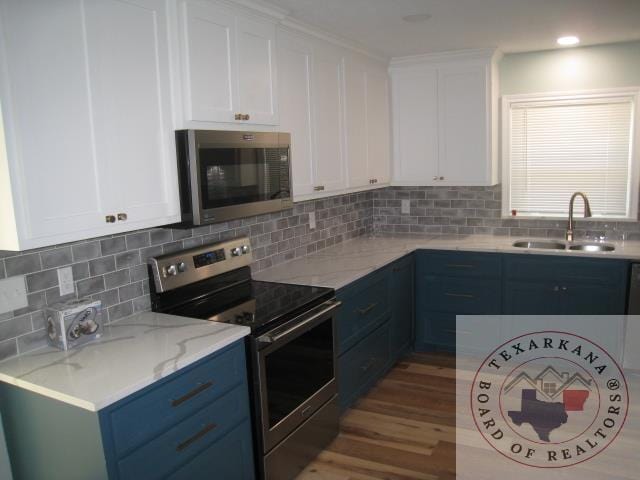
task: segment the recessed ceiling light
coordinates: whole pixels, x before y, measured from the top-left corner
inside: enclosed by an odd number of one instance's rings
[[[427,14],[411,14],[413,15],[409,15],[402,17],[402,20],[409,23],[420,23],[428,21],[432,16],[433,15]]]
[[[565,36],[557,38],[557,43],[562,46],[570,46],[578,44],[580,41],[578,37],[576,36]]]

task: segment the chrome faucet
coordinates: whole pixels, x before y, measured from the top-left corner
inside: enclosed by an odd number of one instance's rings
[[[569,205],[568,224],[566,232],[566,241],[574,241],[574,231],[573,233],[574,223],[573,215],[574,209],[574,201],[577,196],[582,196],[584,203],[584,219],[592,216],[590,205],[587,197],[584,193],[580,192],[575,192],[571,197]]]

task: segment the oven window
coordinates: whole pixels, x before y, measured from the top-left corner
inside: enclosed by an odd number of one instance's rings
[[[202,206],[203,210],[245,203],[258,202],[290,197],[289,165],[288,148],[246,148],[202,148],[199,152]]]
[[[333,341],[332,322],[330,318],[322,323],[295,339],[265,356],[265,364],[269,428],[272,428],[324,386],[334,377],[333,352]]]

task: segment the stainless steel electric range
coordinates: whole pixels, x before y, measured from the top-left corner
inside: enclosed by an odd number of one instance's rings
[[[253,411],[255,452],[258,478],[280,480],[294,478],[338,433],[339,406],[337,401],[335,316],[340,305],[333,289],[327,288],[257,281],[252,280],[250,270],[252,255],[249,238],[241,238],[230,241],[202,246],[153,258],[149,260],[152,307],[154,311],[182,316],[247,326],[251,328],[251,334],[246,339]]]

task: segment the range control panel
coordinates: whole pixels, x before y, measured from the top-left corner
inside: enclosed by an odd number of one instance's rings
[[[203,246],[159,256],[148,260],[151,267],[157,292],[163,292],[196,282],[207,278],[251,264],[252,258],[250,240],[246,237]]]

